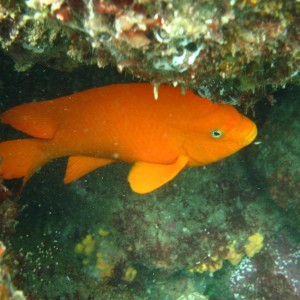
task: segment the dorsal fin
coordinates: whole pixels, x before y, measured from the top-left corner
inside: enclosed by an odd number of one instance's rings
[[[0,118],[2,123],[10,125],[14,128],[34,137],[40,138],[49,139],[53,138],[57,129],[59,117],[54,115],[52,101],[45,101],[43,102],[34,102],[28,103],[14,107],[3,113]]]
[[[66,172],[64,179],[64,183],[67,184],[79,178],[96,169],[114,162],[114,160],[110,159],[106,159],[94,157],[86,156],[71,156],[70,158],[69,156]]]

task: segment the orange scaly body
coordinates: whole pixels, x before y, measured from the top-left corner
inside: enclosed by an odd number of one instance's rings
[[[183,96],[178,88],[163,86],[159,87],[159,99],[154,101],[153,86],[145,83],[117,84],[85,91],[53,100],[34,103],[28,103],[12,108],[1,115],[1,122],[10,125],[34,138],[8,141],[0,143],[0,176],[4,179],[8,179],[24,177],[24,184],[37,169],[52,159],[65,156],[70,156],[64,181],[68,183],[97,168],[116,161],[123,161],[134,164],[128,179],[132,189],[140,194],[153,191],[172,179],[185,167],[205,165],[221,159],[234,153],[254,140],[257,131],[254,123],[238,112],[234,107],[224,104],[215,104],[206,99],[200,98],[189,91]]]

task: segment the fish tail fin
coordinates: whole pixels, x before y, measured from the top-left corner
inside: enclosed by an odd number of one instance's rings
[[[8,179],[23,178],[23,186],[35,172],[38,169],[44,165],[49,159],[46,155],[45,150],[44,152],[40,146],[40,141],[33,139],[18,139],[14,140],[6,141],[0,143],[0,178],[4,179]]]

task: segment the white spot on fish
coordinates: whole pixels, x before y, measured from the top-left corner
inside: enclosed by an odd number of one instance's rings
[[[118,153],[113,153],[112,156],[113,159],[119,159],[120,158],[120,154]]]

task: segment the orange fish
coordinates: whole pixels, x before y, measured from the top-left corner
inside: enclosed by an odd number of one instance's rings
[[[141,194],[150,192],[169,182],[183,169],[188,166],[202,166],[222,159],[236,152],[253,141],[257,133],[256,125],[246,117],[241,114],[231,105],[215,103],[197,96],[189,90],[183,96],[179,88],[164,86],[159,87],[159,100],[154,100],[152,84],[144,83],[118,84],[88,90],[53,100],[34,103],[28,103],[11,108],[0,116],[1,122],[7,124],[33,137],[0,142],[0,176],[4,179],[23,178],[23,184],[41,167],[52,159],[69,156],[64,183],[68,183],[98,168],[117,161],[122,161],[134,164],[129,173],[128,180],[133,191]]]

